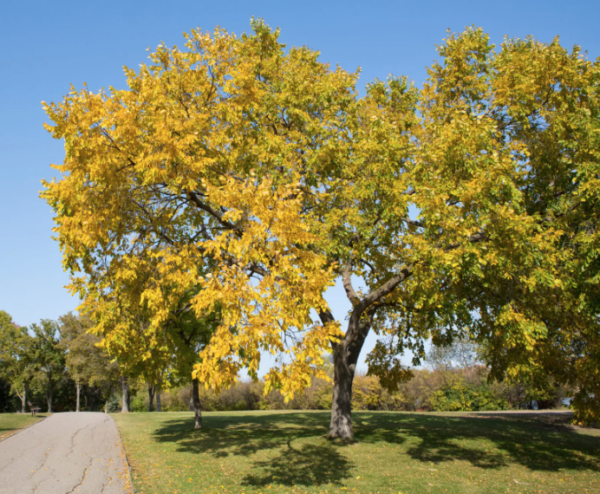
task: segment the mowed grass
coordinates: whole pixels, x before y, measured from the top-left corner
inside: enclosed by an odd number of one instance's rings
[[[22,429],[31,426],[47,416],[43,414],[33,417],[29,414],[3,413],[0,416],[0,440],[4,439],[12,435]]]
[[[564,414],[536,415],[472,415],[383,412],[353,412],[357,443],[343,445],[325,439],[330,413],[320,412],[253,412],[205,413],[203,430],[194,431],[191,413],[138,413],[113,415],[119,427],[132,471],[136,492],[148,494],[221,493],[247,494],[304,493],[403,493],[600,493],[600,436],[597,431],[571,428],[568,424],[569,416]]]

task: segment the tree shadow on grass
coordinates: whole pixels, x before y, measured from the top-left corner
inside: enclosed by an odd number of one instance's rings
[[[305,444],[295,447],[288,441],[287,445],[276,457],[263,461],[254,462],[254,466],[260,473],[245,476],[242,481],[242,485],[249,485],[257,487],[266,486],[272,483],[290,486],[302,485],[306,487],[327,484],[340,485],[345,480],[350,477],[350,473],[355,465],[339,452],[339,447],[332,444],[325,445]]]
[[[600,438],[587,435],[579,434],[566,424],[549,424],[536,417],[523,418],[519,416],[502,415],[492,416],[446,416],[418,414],[397,414],[384,412],[375,414],[366,413],[358,414],[355,420],[357,440],[365,442],[385,441],[393,443],[397,435],[389,432],[398,431],[409,444],[406,453],[414,459],[425,462],[439,463],[457,460],[467,461],[480,468],[499,468],[516,463],[531,470],[556,471],[564,469],[600,471]]]
[[[346,479],[350,477],[354,464],[346,458],[341,450],[344,446],[324,440],[329,417],[326,413],[287,413],[283,414],[264,414],[232,416],[211,416],[205,419],[209,426],[200,430],[193,430],[189,418],[164,421],[162,426],[153,433],[158,442],[175,442],[178,446],[178,451],[212,455],[216,458],[224,458],[232,456],[252,457],[255,453],[268,453],[266,460],[264,454],[254,461],[252,468],[253,473],[245,476],[242,481],[243,485],[258,486],[265,486],[272,483],[290,486],[298,485],[313,486],[327,484],[339,485]]]
[[[291,414],[273,414],[241,415],[211,416],[205,420],[206,427],[199,430],[194,430],[189,418],[183,418],[166,421],[154,432],[154,436],[158,442],[174,442],[178,444],[178,451],[211,454],[217,457],[240,456],[248,456],[263,450],[280,448],[290,441],[319,437],[326,434],[326,414],[311,413],[305,414],[301,413]]]
[[[439,464],[459,460],[484,469],[498,469],[516,464],[538,471],[557,471],[561,469],[600,471],[600,438],[577,433],[565,425],[557,424],[548,425],[528,419],[484,416],[461,416],[384,412],[353,412],[357,445],[382,443],[401,445],[404,453],[414,460]],[[328,429],[329,413],[298,413],[243,414],[211,415],[205,418],[206,429],[192,430],[192,419],[187,417],[164,421],[154,433],[156,441],[176,443],[178,451],[212,455],[216,458],[240,456],[253,460],[252,473],[242,479],[244,485],[259,486],[271,484],[315,486],[326,484],[338,485],[350,477],[355,465],[346,457],[345,446],[322,439]]]

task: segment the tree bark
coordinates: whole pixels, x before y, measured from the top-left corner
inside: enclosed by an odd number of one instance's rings
[[[334,383],[331,419],[329,437],[349,441],[354,439],[351,414],[352,384],[356,368],[356,364],[366,338],[371,328],[373,317],[377,309],[376,303],[381,301],[414,272],[414,265],[404,267],[394,276],[366,296],[360,298],[352,286],[352,274],[353,258],[349,257],[342,275],[343,285],[349,300],[353,306],[346,333],[340,342],[332,343],[334,362]],[[329,309],[319,313],[319,317],[324,324],[335,321]]]
[[[53,413],[52,408],[52,400],[53,396],[52,389],[49,387],[46,392],[47,406],[47,412],[49,413]]]
[[[355,368],[349,364],[347,357],[344,355],[345,351],[345,345],[343,343],[335,345],[333,354],[334,360],[334,380],[332,408],[329,437],[349,441],[354,440],[351,411],[352,393],[352,387]]]
[[[354,441],[351,412],[352,398],[352,386],[358,358],[370,329],[374,311],[362,311],[355,309],[351,315],[345,337],[338,343],[332,343],[334,366],[334,382],[330,431],[328,437],[332,439],[340,439],[344,441]]]
[[[81,385],[79,381],[77,381],[76,384],[76,412],[80,412],[80,397]]]
[[[161,398],[161,394],[160,387],[157,387],[156,394],[156,411],[158,412],[162,412]]]
[[[194,426],[195,429],[200,429],[202,426],[202,415],[200,405],[199,393],[198,380],[193,378],[192,383],[192,401],[194,412],[195,425]]]
[[[149,407],[149,412],[153,412],[154,410],[154,397],[156,393],[156,388],[153,384],[148,384],[147,387],[148,391]]]
[[[26,404],[27,406],[26,397],[27,394],[26,387],[24,387],[23,392],[21,395],[17,390],[17,394],[21,401],[22,405],[21,409],[21,413],[26,413]]]
[[[126,377],[122,375],[121,377],[122,389],[122,408],[121,413],[129,413],[130,409],[129,394],[129,387],[128,382]]]

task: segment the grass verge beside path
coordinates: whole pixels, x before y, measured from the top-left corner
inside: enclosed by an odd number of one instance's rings
[[[482,415],[385,412],[353,412],[357,443],[346,445],[337,444],[325,439],[330,413],[322,412],[217,412],[204,414],[205,429],[194,431],[191,413],[135,413],[113,415],[119,427],[132,470],[136,492],[147,494],[214,494],[353,493],[365,494],[478,493],[600,493],[600,437],[597,431],[570,428],[567,416],[490,414]]]
[[[3,413],[0,416],[0,441],[12,435],[20,430],[30,426],[36,423],[47,416],[43,414],[33,417],[29,414]]]

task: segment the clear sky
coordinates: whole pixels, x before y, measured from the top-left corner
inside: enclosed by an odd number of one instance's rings
[[[52,179],[51,163],[61,163],[63,156],[63,144],[52,139],[42,126],[46,120],[40,101],[60,101],[72,84],[79,89],[85,81],[93,92],[108,85],[124,88],[123,65],[133,68],[148,60],[146,48],[154,49],[162,40],[167,46],[183,45],[182,33],[196,27],[211,31],[217,25],[237,34],[250,30],[249,23],[252,16],[263,18],[271,27],[281,27],[281,40],[289,46],[305,45],[321,52],[321,59],[350,71],[361,67],[360,87],[376,78],[385,79],[389,74],[406,75],[420,87],[426,76],[426,68],[436,57],[435,45],[441,43],[448,29],[458,32],[471,25],[482,27],[496,44],[505,37],[524,37],[529,35],[548,43],[558,34],[564,47],[579,45],[595,60],[600,54],[600,4],[599,0],[543,1],[488,1],[482,0],[426,1],[261,1],[105,0],[101,2],[9,0],[3,3],[0,18],[0,99],[0,310],[6,310],[20,325],[28,325],[44,318],[54,319],[76,308],[79,303],[63,289],[69,277],[63,272],[58,244],[51,239],[52,211],[38,196],[41,178]],[[340,284],[326,294],[336,315],[342,319],[348,308]]]

